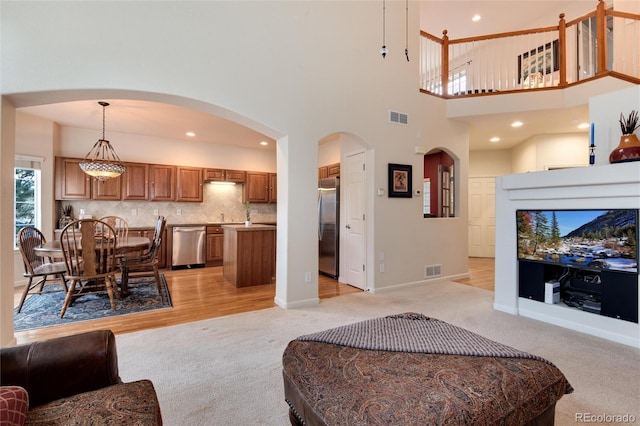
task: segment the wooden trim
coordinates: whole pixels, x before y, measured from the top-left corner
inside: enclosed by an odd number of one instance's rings
[[[471,42],[483,41],[498,38],[503,38],[515,36],[535,34],[540,33],[558,31],[558,26],[552,26],[550,27],[539,28],[531,29],[500,33],[493,34],[473,37],[462,38],[458,39],[453,39],[448,42],[451,44],[457,44]]]
[[[607,16],[611,16],[621,18],[640,20],[640,14],[635,14],[626,12],[610,10],[605,10],[605,15]]]
[[[559,86],[562,87],[568,85],[566,68],[567,64],[567,58],[566,51],[567,47],[566,36],[566,23],[564,19],[565,14],[561,13],[559,16],[558,35],[558,56],[559,64]]]
[[[606,23],[605,4],[604,0],[599,0],[596,12],[597,32],[597,74],[601,74],[607,72],[607,48],[605,28],[606,28]]]
[[[424,31],[420,30],[420,35],[428,39],[437,43],[442,44],[444,40]]]

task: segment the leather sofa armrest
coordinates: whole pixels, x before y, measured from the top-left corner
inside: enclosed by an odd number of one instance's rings
[[[119,375],[115,335],[109,330],[100,330],[23,345],[4,348],[0,350],[1,385],[16,385],[24,387],[29,395],[30,406],[35,406],[80,393],[95,390],[121,382]]]

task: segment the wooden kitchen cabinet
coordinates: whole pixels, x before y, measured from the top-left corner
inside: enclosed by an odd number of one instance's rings
[[[207,168],[204,172],[204,182],[226,182],[245,183],[245,171],[241,170],[236,170],[214,169]]]
[[[175,201],[190,202],[203,202],[203,169],[201,168],[186,167],[178,166],[176,169],[176,194]]]
[[[340,175],[340,163],[333,163],[335,164],[330,164],[326,166],[327,168],[327,177],[336,177]]]
[[[204,180],[207,182],[218,182],[225,181],[225,170],[223,169],[216,169],[206,168],[204,174]]]
[[[122,176],[122,200],[149,200],[149,165],[142,163],[125,163],[126,170]]]
[[[333,163],[335,164],[331,164],[324,166],[322,166],[318,168],[318,178],[321,179],[332,177],[336,177],[340,175],[340,163]]]
[[[149,200],[154,201],[174,201],[175,197],[175,173],[176,167],[168,165],[156,165],[154,164],[149,166]]]
[[[80,169],[79,164],[83,159],[74,159],[70,158],[56,157],[55,162],[55,172],[54,182],[55,180],[54,194],[56,200],[85,200],[91,198],[91,178]]]
[[[85,200],[89,199],[100,200],[121,200],[121,177],[102,180],[95,179],[84,173],[80,168],[79,164],[86,160],[82,159],[56,157],[55,162],[54,191],[56,200]]]
[[[254,172],[248,171],[246,174],[246,179],[243,194],[243,202],[258,203],[268,203],[277,201],[277,174],[264,172]]]
[[[225,181],[230,182],[240,183],[244,183],[246,179],[246,172],[242,170],[225,170]]]
[[[273,173],[269,173],[269,194],[270,202],[274,202],[273,203],[277,202],[277,174]]]
[[[205,261],[208,266],[218,266],[222,265],[223,257],[224,234],[221,226],[206,226],[206,254]]]
[[[104,180],[99,180],[92,177],[92,199],[97,200],[121,200],[121,184],[122,180],[120,175],[117,177]]]
[[[258,285],[271,284],[275,276],[275,253],[276,227],[269,225],[254,225],[247,227],[243,225],[224,225],[224,246],[223,277],[237,288]]]

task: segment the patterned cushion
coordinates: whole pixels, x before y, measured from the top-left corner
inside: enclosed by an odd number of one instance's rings
[[[148,379],[134,382],[117,384],[93,391],[75,395],[32,408],[28,414],[27,425],[145,425],[163,425],[156,393],[152,383]]]
[[[2,386],[0,389],[0,424],[8,426],[23,425],[25,424],[27,414],[29,406],[27,390],[19,386]]]

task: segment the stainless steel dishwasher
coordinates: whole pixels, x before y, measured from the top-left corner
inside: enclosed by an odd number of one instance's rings
[[[172,269],[184,267],[189,268],[205,266],[205,256],[206,226],[174,226],[172,234]]]

